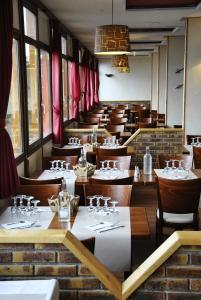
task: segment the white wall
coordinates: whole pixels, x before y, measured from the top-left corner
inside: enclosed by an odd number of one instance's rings
[[[184,36],[175,36],[168,38],[168,61],[167,90],[167,125],[172,127],[174,124],[182,125],[183,102],[183,88],[175,89],[179,84],[183,84],[183,76],[184,72],[182,71],[179,73],[175,73],[177,69],[183,68],[184,64],[184,52],[185,40]]]
[[[201,31],[201,18],[193,18],[188,20],[187,25],[187,37],[186,60],[186,71],[185,94],[185,100],[184,98],[185,106],[185,134],[201,134],[201,37],[200,39]]]
[[[119,73],[116,68],[111,67],[111,58],[100,58],[99,61],[100,83],[99,93],[99,97],[101,101],[130,100],[144,100],[151,100],[151,56],[129,56],[130,73]],[[106,77],[105,74],[113,74],[114,76],[110,77]]]
[[[158,110],[158,60],[159,58],[158,53],[153,53],[152,56],[152,91],[151,104],[151,108],[154,110]]]
[[[159,47],[159,93],[158,108],[158,112],[161,113],[166,113],[166,104],[167,86],[167,46],[165,45]]]

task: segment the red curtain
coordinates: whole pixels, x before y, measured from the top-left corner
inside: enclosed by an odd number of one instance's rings
[[[94,90],[94,97],[95,105],[98,105],[99,103],[99,75],[98,64],[98,60],[96,60],[95,63],[95,73],[94,77],[95,75]]]
[[[90,70],[91,69],[87,68],[87,75],[86,90],[86,109],[88,112],[91,108],[90,103]]]
[[[11,140],[5,128],[5,122],[8,104],[9,98],[11,81],[12,69],[12,51],[13,29],[13,15],[12,0],[7,0],[5,1],[0,1],[0,71],[1,69],[0,76],[0,198],[6,198],[14,194],[19,183],[15,159]]]
[[[72,64],[72,88],[73,106],[73,118],[77,119],[79,114],[79,103],[81,95],[80,84],[79,65],[79,44],[77,40],[75,38],[73,41],[73,58],[74,60]]]
[[[95,88],[94,81],[95,77],[94,74],[94,70],[92,69],[90,69],[90,105],[91,109],[93,109],[95,105],[94,96],[94,86]]]
[[[82,97],[81,95],[82,99],[81,100],[83,104],[84,111],[88,110],[86,108],[86,92],[87,76],[87,69],[85,65],[83,66],[82,67],[82,86],[81,84],[82,88]]]
[[[53,25],[53,30],[52,51],[52,92],[53,102],[52,106],[53,112],[53,131],[54,143],[58,144],[62,144],[63,142],[62,114],[61,107],[61,55],[60,57],[61,49],[61,33],[59,29],[59,25],[55,22]]]

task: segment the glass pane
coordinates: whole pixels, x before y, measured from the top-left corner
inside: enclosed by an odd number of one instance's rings
[[[36,17],[31,11],[24,7],[23,8],[24,24],[24,31],[25,35],[31,38],[36,40],[36,31],[37,33],[36,26]]]
[[[50,32],[49,31],[49,19],[47,15],[40,10],[38,12],[39,31],[39,40],[48,45],[49,45]]]
[[[67,68],[67,61],[64,59],[62,59],[62,78],[63,94],[63,119],[64,121],[68,119],[68,85]]]
[[[67,53],[67,40],[63,37],[61,38],[62,46],[62,54],[66,55]]]
[[[69,60],[68,65],[68,85],[69,97],[68,95],[69,103],[69,119],[72,119],[73,117],[73,104],[72,89],[72,74],[71,76],[72,70],[72,64]]]
[[[40,134],[39,105],[38,84],[39,80],[38,75],[38,53],[37,49],[33,46],[28,44],[25,44],[26,59],[27,81],[27,88],[28,108],[28,112],[29,140],[29,144],[31,144],[40,138]]]
[[[6,120],[6,128],[11,138],[13,146],[15,157],[19,156],[22,152],[22,142],[21,121],[20,99],[19,73],[19,64],[18,45],[18,41],[14,39],[13,41],[12,56],[12,76],[10,94],[7,113]]]
[[[43,137],[45,137],[51,133],[52,131],[51,112],[51,104],[50,85],[50,69],[49,54],[47,51],[41,50],[40,58],[41,64],[41,78],[42,98],[42,105],[41,103],[42,108],[43,126]]]

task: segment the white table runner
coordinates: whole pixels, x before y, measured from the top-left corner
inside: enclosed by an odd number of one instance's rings
[[[58,172],[53,172],[55,173],[48,171],[50,170],[44,170],[40,176],[37,178],[40,180],[47,179],[51,179],[63,177],[66,181],[67,189],[70,195],[74,195],[75,193],[75,182],[77,177],[74,172],[73,170]]]
[[[188,175],[186,176],[183,177],[185,178],[179,178],[170,173],[170,174],[163,171],[163,169],[154,169],[155,172],[157,176],[162,178],[176,180],[188,180],[197,178],[197,176],[190,170]]]
[[[59,300],[59,288],[58,283],[56,279],[52,279],[48,280],[26,280],[10,281],[6,281],[0,282],[0,300]]]
[[[115,172],[111,172],[109,171],[104,174],[99,170],[95,170],[95,172],[93,176],[91,177],[95,179],[100,179],[104,180],[109,179],[118,179],[122,178],[129,177],[129,171],[127,170],[119,170]]]
[[[34,227],[26,228],[27,229],[35,230],[35,229],[39,230],[40,229],[48,229],[49,226],[51,222],[55,215],[55,213],[51,211],[50,207],[41,206],[39,207],[40,215],[40,222],[36,222],[36,224],[40,224],[42,226],[38,227]],[[0,227],[3,228],[2,224],[10,224],[14,225],[9,227],[15,227],[15,224],[12,223],[16,223],[17,227],[20,223],[20,219],[13,218],[11,214],[11,207],[8,207],[0,216]],[[31,219],[29,219],[30,224],[32,223]],[[24,223],[22,223],[21,222],[22,228]],[[9,226],[10,225],[6,226],[8,228]],[[33,221],[34,223],[34,220]]]
[[[94,236],[96,238],[95,245],[95,256],[105,265],[113,272],[122,272],[129,271],[131,266],[131,239],[130,216],[130,211],[129,207],[117,207],[120,212],[118,216],[118,225],[123,225],[125,227],[99,233],[88,228],[89,225],[95,224],[101,222],[101,218],[93,214],[93,216],[88,213],[87,207],[79,207],[79,209],[76,217],[71,231],[76,237],[80,239],[84,239],[89,238]]]

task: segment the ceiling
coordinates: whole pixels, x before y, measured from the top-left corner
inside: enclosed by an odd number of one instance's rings
[[[141,54],[148,54],[154,51],[158,51],[158,46],[166,43],[167,36],[184,35],[185,33],[185,18],[190,17],[197,17],[201,16],[201,2],[194,0],[113,0],[113,23],[116,24],[128,25],[130,32],[131,53]],[[94,38],[96,26],[112,24],[112,0],[41,0],[52,13],[89,49],[93,52],[94,46]]]

